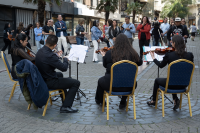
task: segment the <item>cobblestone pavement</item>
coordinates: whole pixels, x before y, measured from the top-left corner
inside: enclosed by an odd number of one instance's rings
[[[13,85],[9,79],[6,72],[0,73],[1,84],[0,85],[0,132],[5,133],[11,132],[26,133],[36,132],[37,133],[61,132],[80,133],[87,133],[110,132],[110,133],[141,132],[151,133],[156,132],[167,132],[165,133],[174,132],[172,133],[181,132],[181,133],[188,132],[193,132],[195,133],[200,132],[200,113],[199,109],[200,107],[199,103],[200,89],[199,90],[200,80],[199,70],[200,65],[199,52],[200,49],[198,37],[194,42],[188,41],[187,50],[193,52],[195,58],[194,62],[196,66],[191,89],[191,98],[193,117],[189,118],[189,113],[186,96],[184,98],[183,105],[183,109],[176,112],[172,110],[173,105],[167,100],[165,100],[165,118],[162,118],[161,111],[161,103],[159,102],[157,111],[152,107],[147,106],[146,102],[152,94],[152,89],[154,80],[157,76],[157,67],[152,63],[146,68],[145,63],[140,69],[140,73],[137,78],[138,84],[136,91],[136,109],[137,119],[133,120],[133,114],[132,103],[130,103],[128,112],[127,113],[123,110],[118,110],[119,98],[117,97],[110,97],[110,120],[106,121],[106,112],[102,113],[101,108],[94,103],[94,94],[96,89],[98,78],[104,75],[106,69],[100,64],[96,64],[92,63],[92,49],[89,50],[88,56],[86,59],[86,64],[79,64],[79,79],[81,82],[81,89],[86,93],[89,98],[88,102],[82,97],[83,106],[79,106],[79,102],[75,101],[73,105],[81,111],[75,114],[59,114],[59,99],[52,107],[48,105],[46,117],[42,117],[42,108],[35,112],[31,107],[31,111],[26,111],[27,105],[20,94],[19,88],[18,87],[10,103],[8,103],[8,97]],[[76,79],[76,64],[72,62],[72,77]],[[167,71],[167,67],[160,69],[160,77],[166,77]],[[136,39],[134,43],[134,47],[139,53],[138,44],[138,40]],[[0,60],[0,70],[5,69],[3,62]],[[68,76],[68,72],[66,72],[64,76]],[[11,61],[10,56],[8,56],[9,61]],[[100,55],[98,59],[101,59]]]

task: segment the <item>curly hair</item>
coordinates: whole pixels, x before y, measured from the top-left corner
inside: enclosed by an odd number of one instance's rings
[[[177,51],[175,51],[179,56],[180,58],[184,58],[184,54],[186,53],[185,49],[186,47],[183,39],[182,36],[178,35],[174,35],[172,39],[172,42],[175,43],[175,50]]]
[[[132,48],[132,46],[128,40],[127,36],[125,34],[121,33],[117,36],[115,43],[115,44],[111,52],[112,58],[113,63],[123,60],[129,60],[135,62],[139,62],[139,56],[137,52]]]
[[[85,23],[85,19],[81,18],[78,20],[78,24],[82,24]]]

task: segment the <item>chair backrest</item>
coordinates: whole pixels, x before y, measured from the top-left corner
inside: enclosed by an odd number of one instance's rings
[[[111,95],[112,87],[133,87],[133,92],[131,93],[135,93],[134,92],[136,81],[138,71],[138,67],[137,64],[131,61],[126,60],[122,60],[122,61],[117,62],[112,65],[111,69],[111,73],[110,88],[110,92],[109,92]]]
[[[168,72],[167,83],[169,83],[165,85],[178,85],[189,86],[191,83],[194,70],[195,66],[194,63],[188,60],[184,59],[180,59],[175,61],[174,61],[169,64],[168,68]]]
[[[13,80],[10,74],[11,74],[11,69],[8,61],[6,55],[2,50],[1,52],[1,56],[2,58],[7,71],[10,79],[13,81]]]

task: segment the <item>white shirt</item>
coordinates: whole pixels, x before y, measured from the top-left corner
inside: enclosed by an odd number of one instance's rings
[[[167,23],[162,23],[160,27],[163,32],[164,33],[170,29],[170,25]],[[166,34],[163,36],[167,36],[167,32]]]

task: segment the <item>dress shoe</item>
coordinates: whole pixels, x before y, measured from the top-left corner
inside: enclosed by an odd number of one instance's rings
[[[146,103],[150,106],[151,105],[155,106],[155,101],[151,102],[153,101],[149,101]]]
[[[180,100],[178,98],[175,100],[176,104],[173,109],[174,110],[178,109],[180,104]]]
[[[60,109],[60,113],[74,113],[78,112],[78,109],[74,109],[70,107],[61,107]]]
[[[126,101],[124,102],[120,102],[119,109],[125,109],[126,105]]]
[[[100,105],[101,107],[103,104],[103,103],[96,99],[95,100],[96,104]],[[106,103],[105,101],[105,105],[106,107]]]

